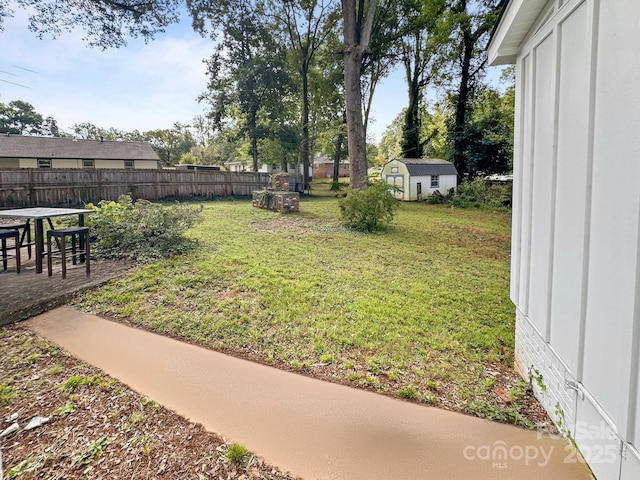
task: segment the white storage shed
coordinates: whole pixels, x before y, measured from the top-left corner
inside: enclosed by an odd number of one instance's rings
[[[564,433],[574,439],[598,480],[640,480],[640,102],[640,0],[507,0],[488,49],[491,64],[516,64],[516,100],[511,297],[516,306],[516,365],[523,376],[530,378],[539,399]]]
[[[397,187],[396,197],[401,200],[408,201],[420,201],[437,191],[446,195],[450,189],[457,187],[457,170],[451,162],[439,159],[394,159],[384,165],[381,172],[381,179],[388,184]]]

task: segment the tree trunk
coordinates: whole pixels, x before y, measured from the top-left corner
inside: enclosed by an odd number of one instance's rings
[[[419,110],[420,98],[420,92],[419,79],[415,77],[408,79],[409,87],[409,101],[405,117],[402,135],[402,152],[403,158],[413,158],[417,159],[422,157],[422,150],[420,140],[420,129],[421,131]]]
[[[253,163],[253,171],[258,172],[259,168],[258,157],[257,130],[257,110],[253,110],[250,114],[249,127],[249,133],[251,140],[251,152]]]
[[[458,172],[459,177],[464,177],[468,171],[466,152],[467,141],[465,131],[466,122],[470,91],[469,85],[471,64],[474,42],[469,31],[465,29],[463,37],[464,45],[460,76],[460,81],[456,103],[453,147],[454,151],[453,154],[454,164]]]
[[[356,6],[356,0],[342,0],[344,43],[343,51],[344,61],[345,95],[349,157],[350,161],[350,186],[355,189],[361,189],[367,186],[366,132],[363,122],[361,81],[360,77],[364,56],[368,49],[375,10],[377,6],[377,0],[370,0],[366,13],[362,11],[364,5],[364,1],[357,2],[361,9],[358,13]]]
[[[345,62],[344,74],[345,80],[345,96],[347,119],[348,141],[348,147],[350,163],[350,184],[353,189],[363,189],[367,184],[366,136],[362,116],[362,98],[360,76],[363,54],[361,47],[355,46],[346,49],[344,56]]]
[[[344,139],[344,135],[341,131],[338,135],[335,144],[335,149],[333,167],[333,180],[331,190],[339,190],[339,176],[341,155]]]
[[[302,66],[301,71],[303,94],[302,130],[303,135],[302,142],[303,178],[303,190],[308,190],[310,187],[309,171],[310,159],[309,119],[309,103],[308,80],[308,65],[305,60]]]

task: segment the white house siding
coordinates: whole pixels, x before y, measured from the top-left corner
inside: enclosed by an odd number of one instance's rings
[[[640,82],[640,0],[549,0],[515,54],[517,81],[514,178],[511,297],[516,305],[516,364],[523,375],[540,378],[543,389],[533,380],[534,389],[551,417],[562,422],[561,429],[573,436],[598,479],[640,479],[640,458],[636,446],[640,445],[640,367]],[[525,3],[520,0],[510,2],[514,11]],[[511,54],[506,50],[493,58],[508,59]],[[503,21],[513,21],[513,11],[507,13]]]
[[[435,188],[431,188],[431,176],[416,177],[407,175],[409,178],[409,185],[408,200],[417,200],[417,184],[421,183],[423,199],[437,191],[443,194],[447,194],[450,189],[457,187],[457,180],[455,175],[439,175],[439,186]]]

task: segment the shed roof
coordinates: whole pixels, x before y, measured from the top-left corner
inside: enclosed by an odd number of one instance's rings
[[[453,163],[440,159],[395,159],[395,161],[405,164],[410,175],[415,176],[446,175],[457,175],[458,173]]]
[[[514,63],[520,46],[523,41],[543,10],[549,0],[504,0],[501,12],[496,25],[494,29],[488,49],[489,64],[496,65]]]
[[[78,140],[70,138],[9,135],[0,135],[0,157],[17,158],[44,158],[87,159],[141,160],[150,160],[159,161],[159,157],[149,143],[139,142],[89,140]]]

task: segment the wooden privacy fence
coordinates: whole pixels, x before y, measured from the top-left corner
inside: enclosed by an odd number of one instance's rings
[[[211,197],[250,196],[253,190],[262,189],[269,181],[269,175],[265,173],[244,173],[214,171],[182,170],[69,169],[0,169],[0,208],[32,206],[47,206],[80,205],[91,202],[96,203],[102,200],[116,200],[121,194],[129,194],[136,198],[151,200],[174,199],[185,199],[193,197]]]

